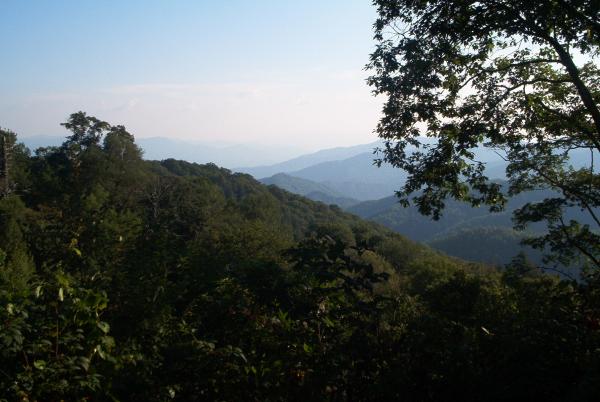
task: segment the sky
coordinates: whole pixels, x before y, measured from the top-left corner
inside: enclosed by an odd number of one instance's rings
[[[113,124],[123,124],[137,137],[165,137],[189,140],[282,145],[311,149],[367,143],[377,139],[373,132],[380,112],[381,100],[374,98],[365,82],[368,72],[363,71],[374,45],[372,27],[377,13],[369,0],[188,0],[95,0],[27,0],[0,0],[0,125],[22,136],[45,135],[65,135],[60,125],[71,113],[81,110]]]

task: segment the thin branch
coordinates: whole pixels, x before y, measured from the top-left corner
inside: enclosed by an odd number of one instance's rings
[[[572,281],[576,281],[576,280],[573,276],[569,274],[564,271],[557,268],[551,267],[542,266],[541,269],[545,271],[552,271],[564,276],[572,280]]]
[[[561,223],[560,228],[568,242],[574,247],[580,251],[580,252],[586,256],[600,269],[600,261],[597,259],[590,253],[573,240],[566,228],[566,226],[562,217],[559,217],[560,225]]]
[[[598,226],[600,226],[600,220],[594,212],[587,201],[585,199],[583,195],[576,190],[562,184],[562,182],[554,180],[548,175],[544,173],[541,169],[537,169],[534,165],[533,169],[548,182],[555,187],[560,189],[566,197],[572,197],[578,199],[579,201],[585,208],[591,216]]]
[[[580,76],[579,71],[568,51],[563,48],[558,41],[550,37],[546,34],[544,34],[549,42],[557,52],[574,84],[584,105],[592,117],[596,126],[596,136],[591,140],[599,144],[600,144],[597,135],[600,134],[600,111],[592,95]]]

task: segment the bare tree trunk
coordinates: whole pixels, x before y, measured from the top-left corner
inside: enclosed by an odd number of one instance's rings
[[[4,196],[8,187],[8,169],[9,171],[8,162],[8,154],[6,136],[2,135],[0,139],[1,154],[0,167],[0,177],[2,181],[1,195]]]
[[[0,187],[0,196],[5,197],[11,192],[10,178],[12,153],[13,152],[14,142],[9,133],[4,132],[0,132],[0,178],[1,182]]]

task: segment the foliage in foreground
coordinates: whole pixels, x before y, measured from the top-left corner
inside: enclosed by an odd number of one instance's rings
[[[406,171],[409,176],[399,193],[405,206],[411,193],[420,212],[438,219],[450,199],[464,200],[473,206],[486,205],[493,211],[503,210],[509,197],[533,191],[548,192],[544,199],[521,204],[514,214],[515,226],[521,230],[531,224],[544,223],[547,230],[538,237],[527,239],[526,243],[542,251],[550,251],[545,262],[553,267],[584,262],[596,270],[600,269],[600,175],[595,161],[600,153],[600,71],[598,60],[600,49],[600,21],[598,3],[594,0],[501,0],[495,1],[447,0],[375,0],[379,17],[374,25],[377,44],[369,65],[373,73],[369,81],[376,93],[386,95],[386,100],[377,130],[385,145],[381,160]],[[504,187],[486,176],[486,151],[504,157],[509,185]],[[573,219],[568,213],[579,210],[587,219]],[[576,154],[584,157],[578,167],[571,157]]]

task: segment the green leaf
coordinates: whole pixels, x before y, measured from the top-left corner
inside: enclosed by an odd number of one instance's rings
[[[103,333],[107,334],[109,332],[110,328],[109,324],[105,322],[100,321],[96,323],[98,327]]]
[[[334,322],[330,319],[328,317],[324,317],[323,320],[323,321],[327,327],[331,328],[335,326]]]
[[[64,292],[62,287],[60,287],[58,293],[58,297],[61,302],[64,301]]]
[[[89,370],[90,362],[90,361],[88,358],[84,357],[80,357],[79,359],[79,363],[84,370],[87,371]]]
[[[70,280],[68,276],[62,272],[57,272],[56,275],[56,279],[59,285],[63,287],[68,288],[70,284]]]
[[[43,360],[35,360],[33,364],[34,367],[39,370],[44,370],[46,366],[46,362]]]
[[[95,349],[95,352],[97,352],[100,358],[104,360],[106,359],[106,355],[101,345],[97,345]]]

